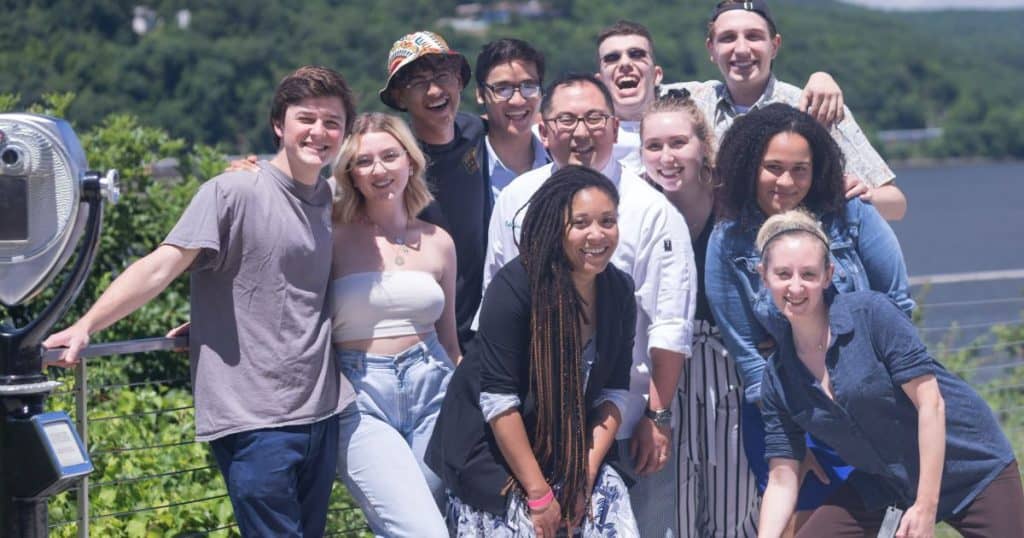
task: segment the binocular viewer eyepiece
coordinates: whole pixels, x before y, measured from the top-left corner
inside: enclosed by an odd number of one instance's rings
[[[114,203],[119,197],[117,172],[112,170],[104,174],[88,171],[83,149],[68,123],[60,119],[34,114],[0,114],[0,302],[8,306],[19,304],[32,298],[49,284],[74,251],[74,244],[81,234],[87,212],[81,210],[91,197],[101,196]]]

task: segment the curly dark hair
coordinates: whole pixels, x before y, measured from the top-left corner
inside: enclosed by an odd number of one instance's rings
[[[801,205],[819,217],[826,213],[835,213],[841,217],[845,209],[844,176],[845,161],[842,152],[827,130],[811,116],[788,105],[777,103],[751,112],[737,119],[723,137],[718,153],[716,171],[721,188],[718,192],[717,212],[721,220],[742,220],[757,204],[757,185],[762,162],[767,146],[774,136],[781,133],[797,133],[807,141],[812,151],[812,184]]]
[[[569,226],[569,216],[574,196],[583,189],[596,188],[607,194],[617,207],[619,199],[615,186],[603,174],[584,167],[572,165],[558,169],[531,198],[523,221],[520,243],[520,257],[530,281],[531,307],[530,383],[536,397],[537,421],[531,437],[533,451],[541,467],[551,473],[550,483],[563,483],[558,498],[565,521],[575,521],[577,507],[575,500],[586,491],[588,447],[590,443],[584,394],[583,357],[584,344],[581,340],[581,314],[584,310],[584,303],[572,280],[572,268],[563,244]]]

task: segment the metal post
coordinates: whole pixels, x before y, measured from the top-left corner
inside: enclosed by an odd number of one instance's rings
[[[76,427],[87,454],[89,449],[87,406],[87,382],[86,359],[81,359],[75,369],[75,385]],[[89,517],[90,513],[89,490],[89,478],[87,474],[81,478],[77,496],[77,534],[79,538],[89,538]]]

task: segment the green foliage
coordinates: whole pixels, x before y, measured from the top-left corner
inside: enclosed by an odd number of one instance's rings
[[[41,97],[41,103],[35,104],[28,108],[28,112],[58,117],[64,117],[69,107],[75,98],[75,92],[64,92],[60,93],[44,93]]]
[[[0,37],[6,45],[0,53],[0,93],[18,94],[35,101],[46,91],[74,91],[79,95],[67,111],[83,126],[96,126],[112,113],[128,112],[187,140],[228,146],[232,152],[272,151],[265,112],[276,81],[299,65],[313,62],[341,69],[358,95],[361,109],[383,110],[376,94],[384,79],[386,54],[395,38],[418,29],[438,30],[473,61],[481,43],[506,35],[528,39],[548,55],[549,77],[568,70],[589,71],[595,69],[594,38],[599,29],[623,17],[649,25],[667,81],[719,78],[703,47],[709,3],[705,0],[561,0],[549,3],[557,14],[536,21],[514,17],[508,25],[493,25],[482,35],[459,33],[439,21],[454,16],[455,0],[380,0],[374,3],[322,0],[294,3],[260,0],[205,2],[156,1],[147,3],[158,14],[158,25],[141,37],[131,31],[132,9],[125,3],[51,0],[44,2],[17,2],[7,11]],[[872,11],[838,2],[778,0],[772,6],[785,41],[774,66],[780,78],[801,85],[814,70],[833,73],[862,126],[869,131],[942,126],[948,133],[943,139],[919,146],[891,148],[894,156],[1024,156],[1024,107],[1017,98],[1024,90],[1022,46],[1024,11],[909,14]],[[175,18],[181,8],[188,8],[192,18],[188,28],[179,28]],[[469,90],[462,101],[465,109],[476,107]],[[0,98],[0,109],[11,105]]]
[[[0,113],[15,111],[18,107],[20,102],[20,95],[16,94],[0,94]]]

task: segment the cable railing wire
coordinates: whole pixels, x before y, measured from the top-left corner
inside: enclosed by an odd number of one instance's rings
[[[216,466],[208,465],[209,466],[195,467],[193,468],[139,476],[101,482],[92,482],[88,485],[91,489],[129,484],[144,481],[177,476],[208,470],[215,470]],[[66,491],[76,491],[79,486],[72,486]]]
[[[91,386],[87,389],[90,393],[117,389],[130,388],[155,385],[173,385],[190,383],[190,379],[186,377],[173,378],[151,381],[143,381],[126,383],[112,384],[96,386]]]
[[[101,422],[129,418],[137,418],[147,416],[173,413],[193,409],[192,405],[155,410],[122,415],[115,415],[96,418],[89,418],[89,422]]]
[[[140,387],[145,386],[153,386],[166,385],[170,386],[179,385],[188,385],[191,379],[180,377],[167,379],[151,381],[143,381],[95,386],[89,386],[86,392],[93,394],[106,391]],[[74,396],[78,391],[74,388],[68,388],[54,391],[49,395],[52,397],[63,397]]]
[[[940,350],[941,353],[952,354],[970,350],[978,350],[1004,348],[1011,348],[1024,345],[1024,340],[1013,340],[1015,341],[1001,342],[996,342],[984,344],[971,344],[943,349]]]
[[[937,332],[941,331],[948,332],[956,330],[963,330],[983,328],[992,328],[998,326],[1015,327],[1024,325],[1024,320],[1016,319],[1018,320],[1010,320],[990,322],[949,326],[920,327],[918,330],[921,332]]]
[[[127,452],[134,452],[146,450],[154,450],[184,446],[196,444],[199,442],[194,439],[190,440],[156,445],[151,445],[135,447],[118,447],[94,451],[90,451],[90,455],[95,458],[95,457],[100,455],[117,454]]]
[[[233,528],[235,528],[239,525],[236,523],[230,523],[217,527],[201,531],[197,531],[203,534],[207,534],[222,531]]]
[[[958,306],[973,306],[993,304],[1000,304],[1024,302],[1024,297],[1012,297],[1010,298],[984,299],[956,301],[951,301],[917,304],[918,308],[942,308]]]
[[[172,508],[214,500],[226,498],[228,497],[227,493],[211,496],[201,498],[169,503],[163,505],[139,508],[131,510],[97,515],[88,517],[89,521],[96,521],[111,518],[121,518],[131,515],[159,510]]]

